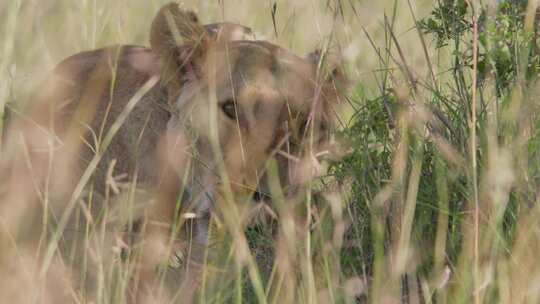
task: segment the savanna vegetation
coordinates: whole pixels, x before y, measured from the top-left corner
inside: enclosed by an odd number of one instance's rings
[[[203,261],[203,275],[195,301],[203,303],[536,303],[540,302],[540,265],[537,261],[540,250],[540,110],[537,99],[539,95],[540,47],[537,1],[518,0],[358,1],[349,0],[285,1],[185,1],[206,23],[227,20],[251,27],[259,39],[268,40],[301,55],[318,48],[329,53],[340,54],[349,78],[349,89],[334,113],[338,125],[333,133],[335,150],[328,159],[309,158],[316,175],[302,194],[290,202],[275,178],[268,203],[254,206],[256,217],[241,233],[250,247],[238,251],[237,234],[218,221],[211,226],[211,244]],[[125,293],[136,274],[137,259],[125,255],[125,245],[118,237],[113,248],[106,247],[105,226],[98,218],[80,225],[78,230],[61,232],[83,234],[83,242],[70,244],[66,254],[57,253],[57,229],[61,220],[47,214],[65,203],[49,199],[47,188],[41,189],[33,180],[19,180],[19,186],[0,180],[0,303],[57,303],[63,301],[88,304],[90,293],[76,283],[90,276],[96,280],[93,303],[126,302]],[[78,52],[114,44],[148,45],[148,30],[154,14],[166,1],[12,0],[0,2],[0,127],[1,141],[0,172],[16,159],[33,166],[19,138],[6,135],[10,120],[22,117],[48,74],[61,59]],[[163,274],[163,281],[185,261],[185,256],[174,254],[155,271]],[[131,183],[121,198],[129,206],[141,196]],[[39,207],[24,201],[23,192],[39,191]],[[16,180],[17,172],[0,173],[0,178]],[[74,222],[85,216],[84,208],[72,214]],[[168,300],[182,303],[182,294],[178,293]],[[84,192],[91,197],[92,184]],[[82,259],[74,258],[82,250]]]

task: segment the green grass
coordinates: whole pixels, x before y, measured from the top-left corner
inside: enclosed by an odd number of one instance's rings
[[[214,225],[215,243],[208,255],[198,300],[203,303],[243,302],[294,303],[538,303],[540,224],[539,190],[540,182],[540,130],[537,74],[540,68],[540,56],[534,5],[523,1],[505,1],[492,8],[465,1],[385,1],[277,1],[275,27],[272,18],[272,2],[224,1],[193,3],[204,22],[228,20],[251,26],[258,36],[303,54],[332,41],[343,53],[352,87],[339,112],[339,128],[336,132],[347,152],[341,159],[328,163],[328,173],[308,187],[304,198],[293,204],[277,196],[271,209],[278,218],[248,228],[242,235],[250,249],[247,255],[233,248],[238,236],[224,223]],[[61,59],[80,51],[113,44],[147,44],[151,19],[164,1],[43,1],[7,1],[0,6],[0,116],[19,114],[46,75]],[[85,226],[85,245],[97,251],[84,254],[85,259],[96,259],[103,268],[69,271],[73,260],[55,253],[55,239],[45,237],[38,248],[26,245],[29,221],[40,227],[45,220],[9,194],[13,183],[0,184],[0,248],[8,248],[0,252],[0,299],[5,295],[14,302],[45,302],[61,297],[84,303],[88,292],[71,283],[90,274],[97,277],[98,303],[122,300],[134,264],[114,262],[112,270],[105,268],[107,251],[98,242],[106,242],[100,226]],[[11,157],[4,149],[0,158],[0,171]],[[2,138],[3,146],[17,145],[15,138]],[[66,286],[67,293],[59,295],[52,286]],[[302,226],[297,218],[309,218],[309,228]],[[478,21],[478,34],[473,33],[474,19]],[[274,184],[276,194],[282,187]],[[6,126],[0,123],[0,135]]]

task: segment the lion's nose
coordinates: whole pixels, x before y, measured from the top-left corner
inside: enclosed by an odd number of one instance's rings
[[[256,203],[257,203],[269,200],[270,198],[270,194],[264,192],[258,189],[253,193],[252,197],[252,201]]]

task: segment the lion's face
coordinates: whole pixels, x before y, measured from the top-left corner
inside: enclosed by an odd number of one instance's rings
[[[290,162],[298,157],[302,152],[316,150],[324,140],[329,123],[329,106],[338,98],[333,78],[321,77],[318,68],[319,57],[300,58],[286,50],[272,44],[260,41],[236,41],[216,42],[208,38],[194,15],[179,10],[175,5],[164,7],[154,22],[152,47],[161,56],[162,76],[168,89],[169,103],[176,110],[171,125],[186,131],[196,154],[195,167],[201,184],[219,185],[226,179],[237,202],[249,197],[257,188],[266,171],[268,159],[278,159],[279,174],[282,178],[288,175],[285,171],[290,171]],[[170,29],[172,23],[159,20],[161,14],[167,20],[174,20],[183,40],[182,45],[176,42]],[[281,180],[285,187],[293,181]],[[213,191],[220,188],[211,187]]]
[[[201,80],[187,85],[176,101],[181,114],[198,136],[198,152],[208,161],[216,157],[211,145],[214,135],[223,158],[223,165],[235,193],[252,191],[257,185],[265,170],[265,163],[272,156],[277,156],[279,151],[291,154],[290,142],[299,137],[297,125],[305,123],[313,102],[315,87],[312,77],[314,73],[313,66],[307,61],[292,55],[283,50],[266,43],[258,42],[238,41],[223,46],[213,54],[214,58],[208,60],[209,69]],[[215,89],[210,82],[212,76],[215,80]]]

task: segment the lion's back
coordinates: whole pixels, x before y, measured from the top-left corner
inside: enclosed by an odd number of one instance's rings
[[[38,121],[49,129],[53,128],[58,137],[64,139],[74,130],[84,135],[85,143],[78,142],[80,149],[75,157],[82,161],[79,172],[88,164],[97,151],[102,151],[102,141],[113,125],[119,122],[120,115],[130,100],[145,83],[153,76],[157,76],[157,62],[151,50],[146,48],[135,46],[114,46],[106,48],[78,53],[67,58],[58,64],[40,92],[40,101],[37,106],[38,112],[34,111]],[[144,183],[152,180],[154,175],[151,164],[159,141],[164,133],[169,116],[165,94],[158,83],[139,100],[116,134],[104,153],[94,176],[98,182],[97,189],[101,191],[105,181],[108,167],[114,159],[116,164],[113,174],[127,174],[131,176],[139,167],[139,181]],[[48,116],[44,113],[55,113]]]

